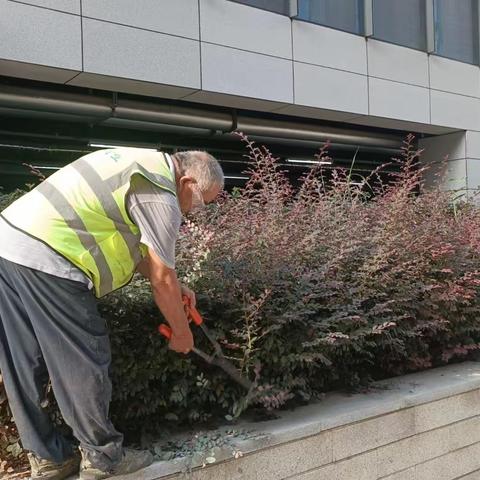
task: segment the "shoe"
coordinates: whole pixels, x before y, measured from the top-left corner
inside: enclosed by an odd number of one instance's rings
[[[80,456],[76,455],[62,463],[58,464],[52,461],[39,458],[32,453],[28,453],[27,455],[31,468],[31,480],[63,480],[75,473],[78,473],[80,464]]]
[[[153,462],[153,455],[148,451],[142,451],[124,448],[126,449],[123,449],[122,458],[119,463],[112,467],[110,470],[106,471],[95,468],[82,452],[82,459],[80,467],[80,480],[100,480],[126,474],[132,473],[148,466]]]

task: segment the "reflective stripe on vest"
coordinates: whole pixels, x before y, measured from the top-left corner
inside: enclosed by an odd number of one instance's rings
[[[140,175],[161,188],[176,195],[174,179],[163,154],[159,152],[149,152],[142,149],[124,148],[112,150],[101,150],[85,156],[58,171],[34,189],[13,203],[2,212],[2,216],[14,226],[37,238],[51,247],[85,273],[93,282],[96,295],[100,297],[128,283],[133,275],[137,264],[142,258],[139,229],[131,220],[126,209],[126,197],[133,174]]]

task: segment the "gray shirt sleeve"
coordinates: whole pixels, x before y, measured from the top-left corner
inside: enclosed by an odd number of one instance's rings
[[[182,215],[176,197],[170,193],[156,186],[139,176],[135,176],[132,180],[131,189],[127,196],[127,209],[132,219],[139,229],[141,236],[141,242],[154,250],[167,267],[175,269],[175,247],[182,219]]]

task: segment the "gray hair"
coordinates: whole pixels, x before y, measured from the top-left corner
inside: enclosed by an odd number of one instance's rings
[[[211,189],[212,187],[217,186],[223,189],[224,185],[224,175],[221,167],[218,161],[211,155],[203,151],[186,151],[174,153],[174,156],[178,163],[180,168],[180,174],[184,176],[190,176],[196,180],[201,191],[205,192]]]

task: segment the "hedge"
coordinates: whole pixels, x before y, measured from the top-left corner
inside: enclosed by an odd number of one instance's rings
[[[155,328],[162,320],[153,302],[148,284],[140,278],[102,300],[98,306],[110,324],[113,353],[112,371],[114,386],[112,415],[116,424],[132,441],[170,425],[230,421],[248,407],[260,414],[321,398],[323,393],[334,389],[357,390],[367,388],[371,381],[463,360],[479,348],[480,280],[480,210],[467,201],[452,203],[450,194],[437,187],[427,190],[422,183],[426,167],[422,167],[411,136],[405,141],[402,157],[396,161],[401,171],[386,178],[379,168],[361,182],[352,182],[349,170],[315,165],[304,178],[299,188],[294,188],[270,152],[244,139],[250,163],[247,187],[223,194],[217,203],[184,223],[179,241],[177,263],[180,279],[198,293],[200,312],[229,357],[242,373],[255,381],[256,389],[249,397],[218,368],[210,367],[193,355],[183,356],[170,352]],[[15,440],[12,435],[0,445],[0,458],[5,459],[5,448]],[[195,332],[198,347],[208,350],[208,344],[199,332]],[[6,402],[0,402],[2,421],[7,422]],[[323,148],[316,158],[325,161],[327,154]]]

